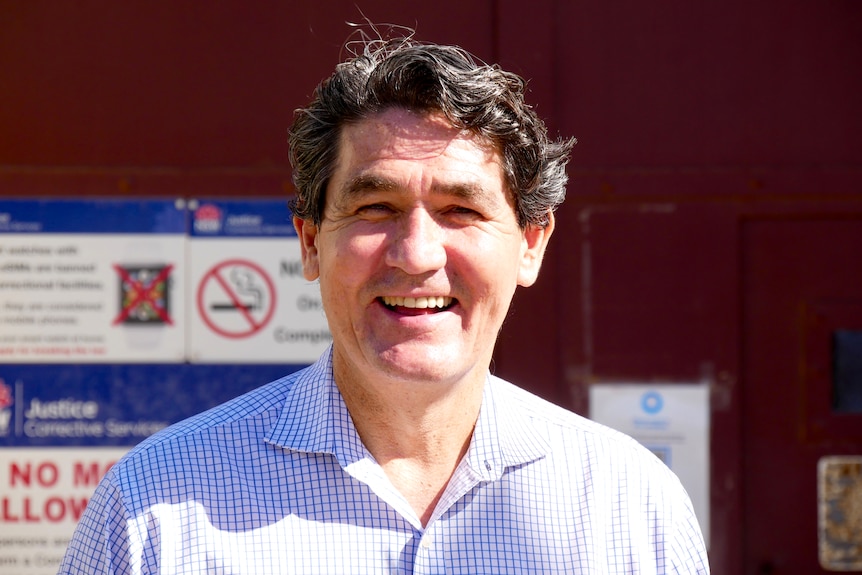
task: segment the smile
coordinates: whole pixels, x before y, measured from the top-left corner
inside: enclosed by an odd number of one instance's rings
[[[415,309],[444,309],[450,306],[454,300],[452,297],[438,296],[406,297],[384,296],[381,299],[388,308],[401,307]]]

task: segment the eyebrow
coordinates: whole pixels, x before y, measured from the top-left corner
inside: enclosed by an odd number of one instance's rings
[[[342,189],[342,197],[347,200],[354,199],[370,192],[382,192],[398,190],[400,186],[396,181],[371,174],[361,174],[349,181]],[[457,182],[449,184],[434,184],[431,189],[432,193],[451,196],[467,200],[479,200],[492,195],[478,183],[468,182]]]
[[[342,189],[342,196],[346,199],[352,199],[360,196],[367,192],[382,191],[391,191],[397,189],[397,184],[392,180],[369,174],[361,174],[348,182]]]

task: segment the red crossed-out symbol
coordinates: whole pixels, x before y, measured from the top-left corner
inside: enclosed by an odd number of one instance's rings
[[[242,259],[231,259],[217,264],[203,276],[197,294],[197,305],[200,316],[206,325],[216,333],[222,336],[235,339],[248,337],[259,331],[268,324],[275,311],[276,291],[273,283],[266,271],[254,262]],[[241,320],[236,322],[224,322],[216,318],[214,314],[220,311],[238,312]],[[243,295],[255,295],[258,302],[251,304],[244,301]],[[227,303],[216,303],[208,301],[215,296],[227,299]]]
[[[155,278],[145,284],[132,278],[128,271],[115,263],[113,267],[130,287],[128,300],[118,316],[114,320],[112,325],[116,325],[122,322],[138,307],[146,303],[166,324],[173,325],[172,321],[165,309],[160,306],[156,300],[160,297],[160,292],[157,288],[161,282],[165,281],[173,268],[172,264],[165,266]]]

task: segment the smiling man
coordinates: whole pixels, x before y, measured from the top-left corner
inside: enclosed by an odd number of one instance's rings
[[[631,439],[550,404],[488,373],[495,341],[517,287],[534,284],[554,226],[554,211],[565,195],[565,168],[572,141],[549,141],[543,124],[523,100],[523,80],[494,66],[479,63],[461,49],[402,40],[366,44],[362,53],[342,64],[318,88],[310,105],[299,111],[289,136],[297,195],[292,204],[306,279],[318,280],[334,343],[316,364],[150,437],[112,468],[94,495],[69,547],[60,573],[709,573],[703,541],[687,495],[668,467]]]
[[[457,128],[439,112],[388,107],[342,127],[337,161],[327,187],[320,225],[296,217],[296,226],[302,241],[306,278],[319,280],[333,337],[332,364],[334,376],[361,439],[397,490],[405,497],[423,524],[427,524],[452,474],[467,449],[481,405],[483,390],[496,338],[517,285],[532,285],[553,225],[519,227],[499,152],[492,145],[464,128]]]

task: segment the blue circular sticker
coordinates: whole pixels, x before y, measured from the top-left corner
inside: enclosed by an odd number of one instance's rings
[[[651,414],[655,414],[661,411],[663,407],[663,398],[660,393],[653,391],[649,391],[644,394],[641,399],[641,406],[644,412]]]

